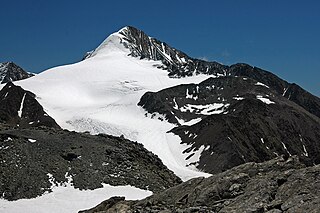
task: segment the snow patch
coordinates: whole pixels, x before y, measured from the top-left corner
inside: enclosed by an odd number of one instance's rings
[[[304,154],[303,152],[304,156],[308,157],[308,153],[304,144],[303,146]]]
[[[241,97],[233,97],[234,100],[243,100],[245,98]]]
[[[27,140],[31,143],[35,143],[37,141],[34,139],[29,139]]]
[[[13,213],[27,212],[38,213],[57,213],[55,212],[63,213],[78,212],[78,211],[91,208],[97,205],[103,201],[110,198],[114,196],[124,196],[128,200],[133,200],[142,199],[152,195],[152,192],[150,191],[140,189],[130,186],[113,186],[106,184],[102,184],[104,188],[100,188],[93,190],[83,190],[75,189],[70,182],[66,183],[66,186],[56,186],[54,183],[54,179],[52,175],[48,173],[49,181],[51,180],[52,188],[52,192],[43,195],[36,198],[30,199],[22,199],[15,201],[9,201],[0,199],[0,212]]]
[[[289,87],[285,88],[284,87],[284,91],[282,95],[282,96],[286,96],[285,95]]]
[[[21,102],[19,112],[18,110],[18,115],[21,119],[22,114],[23,106],[26,94],[26,92],[23,97]]]
[[[191,104],[187,104],[180,108],[180,111],[183,112],[188,112],[188,111],[196,114],[209,115],[215,114],[219,114],[225,111],[225,107],[226,108],[231,104],[216,103],[212,103],[214,104],[199,105]]]
[[[281,142],[283,146],[284,150],[285,149],[289,156],[292,156],[290,152],[288,150],[286,146],[283,142]]]
[[[260,82],[258,82],[254,85],[261,86],[263,86],[267,88],[271,88],[270,87]]]
[[[271,101],[271,100],[260,95],[257,95],[256,98],[261,101],[267,104],[275,104],[275,102]]]
[[[183,125],[187,126],[191,126],[196,124],[200,122],[201,120],[202,122],[202,118],[197,118],[187,121],[183,122],[185,123],[180,123]]]
[[[189,91],[187,87],[186,94],[186,98],[189,99],[197,100],[198,98],[198,96],[193,94],[194,93],[189,93]]]

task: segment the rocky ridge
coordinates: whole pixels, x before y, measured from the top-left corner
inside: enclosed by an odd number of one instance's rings
[[[12,62],[3,62],[5,63],[0,63],[0,82],[1,84],[14,81],[21,80],[34,76],[34,74],[26,72],[20,67],[14,63]]]
[[[320,205],[320,166],[305,167],[295,155],[287,159],[280,157],[274,159],[263,163],[247,163],[219,174],[214,175],[208,178],[196,178],[180,184],[164,191],[153,195],[140,201],[124,201],[124,198],[118,197],[114,197],[89,210],[79,212],[83,213],[90,213],[97,212],[102,213],[121,212],[125,213],[156,212],[175,212],[179,213],[200,212],[217,212],[221,213],[226,212],[265,212],[269,213],[294,212],[318,212]]]
[[[0,122],[11,126],[18,127],[24,127],[22,128],[30,127],[43,126],[55,128],[60,128],[53,118],[52,118],[45,112],[43,108],[36,99],[36,95],[30,92],[25,90],[19,86],[14,85],[12,82],[8,82],[0,91]]]
[[[217,78],[210,78],[198,84],[179,85],[156,92],[148,92],[144,94],[138,104],[152,114],[158,113],[165,116],[168,121],[178,126],[170,131],[180,136],[182,143],[190,145],[183,153],[189,153],[186,161],[192,158],[197,152],[201,153],[200,160],[188,162],[187,166],[196,165],[199,169],[211,173],[218,173],[246,162],[262,162],[280,155],[290,156],[298,154],[306,165],[320,164],[320,141],[320,118],[279,94],[276,90],[251,78],[226,76]]]

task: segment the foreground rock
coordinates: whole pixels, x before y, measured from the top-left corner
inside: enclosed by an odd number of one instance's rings
[[[214,175],[208,178],[197,178],[188,181],[140,201],[124,201],[124,198],[118,197],[111,198],[92,209],[83,212],[91,213],[96,212],[106,213],[113,212],[189,212],[266,212],[270,213],[293,212],[318,212],[320,208],[320,166],[305,167],[298,159],[295,155],[286,160],[281,157],[262,163],[247,163],[222,173]]]
[[[75,188],[84,189],[93,189],[102,187],[102,183],[113,185],[129,185],[155,192],[160,191],[180,183],[180,179],[164,166],[159,158],[147,150],[140,144],[122,138],[105,135],[99,135],[95,136],[83,133],[77,133],[64,130],[42,127],[24,129],[20,128],[12,129],[12,127],[1,125],[0,129],[0,197],[9,200],[14,200],[24,198],[33,198],[51,190],[52,182],[56,185],[61,185],[71,178]]]

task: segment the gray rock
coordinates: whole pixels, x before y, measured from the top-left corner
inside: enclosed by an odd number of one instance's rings
[[[51,190],[51,185],[48,174],[52,174],[52,181],[57,185],[67,182],[66,175],[72,177],[72,183],[75,188],[84,189],[94,189],[102,187],[102,183],[113,185],[131,185],[139,188],[158,192],[178,184],[182,181],[163,165],[160,159],[155,155],[148,151],[140,144],[128,140],[124,138],[115,137],[103,134],[99,135],[89,135],[85,133],[70,132],[66,130],[56,129],[44,127],[12,129],[0,124],[0,197],[9,200],[14,200],[24,198],[33,198]]]
[[[14,81],[25,79],[30,77],[34,76],[34,74],[26,72],[20,67],[14,63],[12,62],[3,62],[5,63],[0,63],[0,82],[1,84]]]
[[[300,163],[298,157],[294,156],[286,160],[279,157],[263,163],[247,163],[231,169],[225,172],[214,175],[208,178],[196,178],[180,184],[164,191],[153,195],[141,201],[121,201],[121,206],[124,203],[131,207],[124,212],[135,212],[138,208],[140,212],[147,212],[155,206],[155,203],[162,203],[166,208],[172,212],[217,212],[221,213],[238,212],[267,212],[271,213],[290,212],[317,212],[320,208],[320,165],[310,167],[306,167]],[[235,191],[243,193],[231,193]]]

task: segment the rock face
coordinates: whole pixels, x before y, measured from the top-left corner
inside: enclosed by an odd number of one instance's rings
[[[274,89],[262,83],[247,77],[226,76],[217,78],[210,78],[198,84],[181,85],[155,92],[146,93],[138,104],[152,114],[157,113],[164,115],[169,122],[174,123],[179,126],[171,130],[174,134],[179,135],[183,143],[190,145],[184,152],[189,154],[186,160],[191,159],[197,152],[201,152],[200,161],[191,161],[188,165],[196,165],[199,169],[211,173],[218,173],[246,162],[262,162],[280,155],[290,156],[299,155],[307,165],[320,164],[320,118],[281,95]]]
[[[269,86],[269,87],[277,92],[277,93],[294,102],[320,118],[320,98],[314,96],[295,84],[291,84],[285,81],[268,71],[242,63],[227,66],[216,62],[209,62],[193,58],[182,52],[155,38],[150,37],[142,31],[133,27],[129,26],[120,30],[119,34],[123,36],[121,39],[123,45],[130,50],[130,56],[157,61],[161,61],[161,64],[157,67],[159,68],[168,70],[168,75],[172,77],[177,78],[188,76],[193,76],[199,74],[205,74],[218,76],[238,76],[250,78]],[[86,54],[85,58],[90,58],[96,51],[92,51]]]
[[[93,189],[102,187],[102,183],[113,185],[129,185],[155,192],[160,191],[182,182],[180,179],[164,166],[159,158],[147,150],[140,144],[122,138],[105,135],[99,135],[95,136],[83,133],[77,133],[64,130],[41,127],[22,129],[13,129],[7,126],[1,125],[0,136],[0,197],[9,200],[13,200],[25,198],[33,198],[51,190],[52,182],[57,185],[67,182],[67,178],[72,179],[73,187],[81,189]]]
[[[3,63],[0,63],[0,80],[1,84],[14,81],[25,79],[30,77],[34,76],[34,74],[26,72],[20,67],[12,62],[7,62]]]
[[[259,68],[255,67],[245,64],[236,64],[229,67],[229,72],[231,76],[239,76],[251,78],[268,86],[274,90],[280,95],[281,95],[289,100],[294,102],[318,117],[320,117],[320,98],[315,96],[301,88],[301,87],[294,83],[289,83],[283,80],[272,73]]]
[[[43,108],[36,99],[36,96],[32,93],[23,89],[19,86],[15,86],[12,82],[8,82],[2,89],[0,92],[0,122],[11,126],[28,127],[45,126],[55,128],[60,128],[53,118],[52,118],[45,112]]]
[[[320,166],[304,167],[295,155],[286,160],[281,157],[262,163],[247,163],[222,173],[214,175],[208,178],[198,178],[190,180],[140,201],[124,201],[124,198],[115,197],[103,202],[95,208],[81,212],[86,212],[90,213],[97,212],[105,213],[114,212],[122,212],[126,213],[137,212],[221,212],[266,212],[270,213],[291,212],[318,212],[320,208]]]

